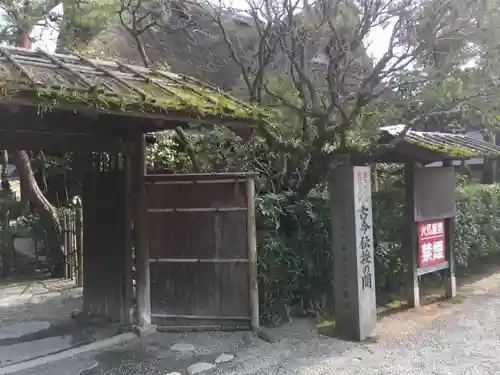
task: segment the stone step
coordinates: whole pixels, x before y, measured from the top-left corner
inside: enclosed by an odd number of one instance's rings
[[[62,351],[71,348],[73,343],[73,337],[68,335],[69,336],[59,336],[26,342],[6,346],[2,346],[0,350],[0,368],[6,366],[16,363],[44,356]]]

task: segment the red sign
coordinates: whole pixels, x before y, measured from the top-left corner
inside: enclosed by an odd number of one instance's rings
[[[446,249],[445,236],[445,231],[444,220],[434,220],[430,221],[426,221],[418,223],[419,268],[424,268],[438,265],[446,262],[445,247]]]

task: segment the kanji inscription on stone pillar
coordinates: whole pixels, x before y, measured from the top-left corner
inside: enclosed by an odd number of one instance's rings
[[[376,324],[376,310],[374,254],[370,167],[366,166],[341,166],[332,171],[329,178],[329,184],[332,220],[332,235],[334,270],[334,301],[336,317],[336,325],[340,334],[356,340],[363,340],[372,335]]]

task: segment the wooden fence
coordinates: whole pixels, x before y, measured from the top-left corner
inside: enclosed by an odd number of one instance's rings
[[[4,228],[3,236],[0,240],[0,277],[9,277],[13,272],[40,271],[47,271],[47,261],[48,257],[47,242],[47,233],[44,231],[31,237],[15,236],[11,234],[11,229],[7,220],[3,219],[3,224]],[[62,213],[59,218],[61,226],[64,257],[65,261],[64,278],[74,280],[78,286],[83,286],[83,225],[82,208],[76,208],[70,212]],[[34,260],[19,259],[15,249],[14,241],[21,238],[33,239],[32,251],[34,252]],[[45,250],[44,252],[39,251],[42,243]]]
[[[83,225],[82,208],[78,206],[73,212],[60,215],[60,220],[62,232],[65,263],[64,278],[75,280],[78,286],[83,286]]]

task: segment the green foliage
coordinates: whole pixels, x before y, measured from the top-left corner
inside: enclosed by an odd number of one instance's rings
[[[247,142],[226,128],[222,127],[215,127],[211,129],[197,129],[194,131],[186,128],[185,132],[189,142],[195,153],[199,162],[198,166],[201,172],[235,172],[248,170],[253,156],[252,143]],[[193,172],[193,167],[185,151],[184,146],[175,132],[171,131],[165,131],[167,132],[157,133],[157,142],[148,148],[147,153],[147,158],[149,167],[155,170],[168,170],[172,172]]]
[[[14,237],[21,236],[30,236],[39,240],[40,242],[44,240],[44,235],[43,227],[38,215],[31,213],[21,216],[12,218],[11,215],[21,203],[14,197],[10,191],[0,190],[0,211],[1,215],[0,220],[0,252],[7,251],[11,251]],[[9,219],[9,225],[5,226],[4,221],[7,216]]]
[[[424,80],[428,72],[424,71],[403,72],[394,76],[390,83],[391,87],[398,94],[390,101],[382,104],[378,107],[380,121],[387,123],[407,123],[413,119],[418,119],[414,123],[414,128],[425,130],[446,130],[459,129],[477,126],[479,124],[486,129],[495,129],[499,126],[498,117],[499,109],[497,104],[498,90],[497,83],[484,73],[484,69],[472,68],[464,69],[460,68],[445,75],[439,75],[430,80]]]
[[[299,305],[305,310],[318,310],[317,302],[323,299],[331,290],[331,284],[327,281],[331,279],[331,253],[327,250],[329,246],[329,228],[328,209],[326,205],[326,199],[319,194],[307,201],[300,201],[290,204],[290,199],[284,194],[269,194],[257,198],[258,227],[259,239],[259,278],[261,302],[265,306],[263,310],[263,317],[266,322],[278,324],[287,306]],[[294,227],[293,235],[286,231],[287,227]],[[283,217],[289,218],[292,222],[285,223]]]
[[[325,298],[331,295],[332,269],[330,230],[330,218],[327,197],[323,194],[316,193],[304,201],[290,203],[289,196],[272,194],[261,196],[257,199],[259,246],[259,282],[263,319],[269,323],[280,323],[289,307],[299,305],[302,309],[318,311],[325,308]],[[465,185],[457,188],[457,214],[454,235],[454,242],[458,267],[466,267],[472,262],[500,253],[500,184],[495,185]],[[395,189],[375,193],[373,199],[374,223],[374,234],[378,244],[375,255],[377,292],[388,292],[395,286],[399,288],[405,269],[402,256],[401,243],[403,216],[403,189]],[[293,227],[293,233],[286,228]]]
[[[259,191],[280,191],[275,187],[279,183],[274,178],[282,165],[286,155],[280,155],[270,152],[266,144],[258,137],[245,138],[222,126],[215,126],[211,128],[205,128],[185,129],[186,137],[195,154],[198,168],[198,172],[212,173],[217,172],[240,172],[245,171],[260,172],[256,182]],[[166,131],[156,134],[158,141],[147,149],[148,168],[152,170],[181,173],[194,172],[194,167],[186,151],[185,146],[174,131]]]
[[[73,43],[77,40],[85,41],[96,36],[113,22],[118,21],[118,12],[121,2],[118,0],[88,0],[84,1],[78,0],[63,0],[64,10],[64,16],[60,31],[59,44],[66,47],[68,49],[72,49]]]
[[[457,204],[458,214],[456,218],[456,224],[454,242],[458,264],[462,266],[466,266],[472,261],[480,259],[498,253],[500,249],[500,184],[493,185],[465,185],[459,188]]]

